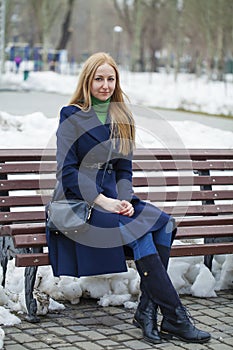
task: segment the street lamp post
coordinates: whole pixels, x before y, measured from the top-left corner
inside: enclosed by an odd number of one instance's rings
[[[114,48],[117,65],[118,64],[122,63],[120,61],[120,55],[121,43],[120,36],[121,36],[120,34],[122,33],[123,29],[121,26],[116,25],[113,29],[114,33],[116,33],[115,43],[115,47]]]
[[[5,0],[0,0],[0,80],[4,69],[4,65],[5,47]]]

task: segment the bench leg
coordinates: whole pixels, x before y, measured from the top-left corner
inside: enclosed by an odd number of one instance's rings
[[[25,300],[28,313],[27,317],[26,315],[26,320],[30,322],[35,323],[40,322],[40,319],[36,316],[37,310],[37,303],[35,298],[33,298],[33,293],[37,270],[39,268],[36,266],[30,266],[25,268]]]
[[[4,236],[6,237],[0,237],[0,259],[1,265],[3,272],[2,286],[5,287],[6,277],[6,276],[8,261],[14,258],[15,256],[16,248],[15,250],[13,245],[12,238],[13,237]]]

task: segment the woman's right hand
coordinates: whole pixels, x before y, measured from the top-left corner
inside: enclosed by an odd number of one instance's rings
[[[120,213],[123,209],[124,211],[124,205],[123,205],[121,200],[111,198],[107,197],[102,194],[99,194],[94,201],[94,203],[98,205],[104,209],[110,212],[115,213]]]
[[[100,206],[104,209],[110,212],[115,213],[116,213],[128,216],[132,216],[134,213],[134,209],[131,203],[127,201],[123,200],[120,200],[107,197],[102,194],[99,194],[96,198],[94,202],[96,204]]]

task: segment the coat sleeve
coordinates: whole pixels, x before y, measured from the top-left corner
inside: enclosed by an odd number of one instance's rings
[[[57,152],[56,156],[57,162],[57,179],[62,185],[62,189],[65,196],[69,193],[71,196],[86,200],[88,203],[92,204],[94,200],[103,190],[100,186],[98,186],[94,180],[79,171],[79,165],[81,161],[78,150],[78,138],[79,134],[78,125],[78,118],[73,109],[72,111],[73,106],[69,106],[67,107],[63,107],[60,113],[60,120],[58,129],[56,134],[57,138]]]

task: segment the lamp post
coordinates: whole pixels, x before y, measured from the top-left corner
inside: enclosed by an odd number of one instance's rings
[[[118,64],[122,63],[120,61],[120,56],[121,40],[121,33],[123,32],[123,28],[121,26],[115,25],[117,26],[114,26],[113,30],[115,34],[115,43],[114,48],[117,65]]]
[[[0,0],[0,81],[4,69],[5,43],[5,0]]]

